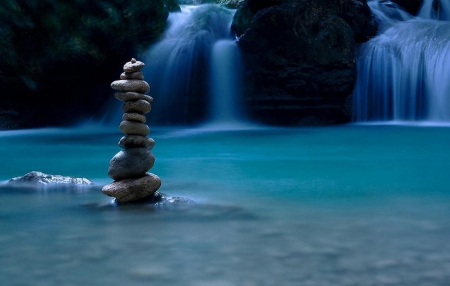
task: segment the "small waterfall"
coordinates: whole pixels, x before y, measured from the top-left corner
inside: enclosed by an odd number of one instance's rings
[[[212,96],[210,112],[210,123],[217,125],[233,125],[239,122],[242,117],[242,113],[240,107],[239,101],[241,97],[241,66],[239,50],[234,40],[222,40],[215,43],[212,53],[211,60],[211,66],[210,93]]]
[[[231,35],[230,28],[235,11],[213,4],[205,4],[197,6],[181,5],[181,12],[170,13],[168,20],[168,27],[164,34],[163,38],[146,52],[143,60],[146,65],[142,71],[151,88],[150,94],[154,99],[152,110],[147,116],[153,125],[183,125],[201,122],[210,119],[217,121],[235,120],[238,113],[233,107],[240,93],[240,60],[239,53]],[[102,115],[104,124],[118,124],[122,115],[119,103],[115,100]],[[219,96],[223,101],[219,103],[214,98]]]
[[[405,12],[391,5],[389,9],[397,12],[389,14],[381,9],[376,8],[383,4],[372,1],[371,6],[378,20],[386,18],[382,25],[381,33],[375,38],[361,46],[360,54],[358,60],[358,77],[354,92],[354,121],[419,121],[450,122],[450,22],[423,19],[411,17],[397,17]]]
[[[235,44],[230,41],[225,44],[222,40],[231,39],[230,26],[235,11],[211,3],[197,6],[182,5],[180,13],[170,13],[168,20],[168,27],[162,39],[147,51],[143,60],[146,64],[143,70],[145,77],[151,88],[150,95],[154,97],[152,105],[152,111],[147,116],[151,124],[164,125],[181,125],[198,123],[208,118],[211,105],[210,91],[213,91],[213,96],[226,98],[230,95],[236,96],[239,92],[237,76],[239,72],[239,56]],[[213,115],[218,111],[220,115],[226,116],[231,120],[230,111],[234,108],[214,105]],[[110,109],[114,116],[108,115],[104,117],[121,119],[121,111],[116,102],[115,107]],[[214,79],[214,88],[210,84],[210,79]],[[214,115],[214,119],[219,119],[218,115]],[[210,63],[212,59],[216,63]]]
[[[450,1],[448,0],[424,0],[421,8],[418,15],[420,18],[427,19],[434,19],[450,21]]]

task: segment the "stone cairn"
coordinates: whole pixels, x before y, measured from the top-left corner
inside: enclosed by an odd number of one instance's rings
[[[117,202],[128,202],[144,200],[156,196],[161,183],[160,179],[157,175],[146,172],[153,167],[155,159],[151,151],[154,145],[154,140],[146,137],[150,132],[149,127],[145,124],[146,120],[145,114],[150,113],[153,97],[146,95],[150,90],[148,83],[142,79],[145,79],[141,70],[145,64],[133,58],[132,60],[124,65],[124,72],[120,76],[120,80],[112,82],[111,87],[116,90],[115,97],[119,100],[124,102],[122,109],[124,113],[119,128],[126,135],[119,140],[118,145],[125,150],[119,152],[110,160],[108,174],[114,181],[114,182],[103,187],[102,192],[107,195],[115,198]]]

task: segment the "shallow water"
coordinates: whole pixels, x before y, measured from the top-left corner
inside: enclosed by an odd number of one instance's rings
[[[156,129],[151,133],[157,144],[153,150],[157,161],[152,171],[160,176],[163,182],[161,191],[171,195],[187,197],[198,202],[194,207],[175,209],[153,208],[145,206],[115,208],[100,190],[101,186],[111,181],[106,174],[109,159],[120,150],[116,143],[122,135],[113,131],[94,129],[49,129],[0,133],[0,182],[36,170],[53,174],[83,176],[91,179],[99,185],[93,188],[68,190],[11,188],[4,185],[0,187],[0,285],[447,285],[450,280],[450,189],[450,128],[444,127],[350,125],[337,127],[286,129],[269,128],[214,132],[210,130]]]

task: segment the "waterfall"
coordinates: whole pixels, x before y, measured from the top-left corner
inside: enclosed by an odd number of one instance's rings
[[[421,8],[418,15],[420,18],[427,19],[434,19],[450,21],[450,1],[448,0],[424,0]]]
[[[373,1],[369,3],[376,17],[381,23],[381,31],[379,35],[361,46],[358,62],[358,78],[355,86],[353,106],[354,112],[354,121],[417,121],[450,122],[450,22],[417,18],[410,16],[404,18],[404,11],[397,7]]]
[[[210,112],[210,123],[220,125],[225,125],[236,124],[241,120],[242,116],[241,108],[242,104],[239,104],[241,87],[241,74],[239,50],[234,40],[222,40],[215,43],[212,53],[211,60],[211,66],[210,93],[212,96]]]
[[[206,4],[197,6],[181,6],[181,12],[169,14],[168,27],[160,41],[154,45],[147,51],[143,60],[146,64],[143,70],[144,75],[151,88],[150,94],[154,99],[152,106],[152,111],[146,116],[153,125],[183,125],[203,122],[209,119],[219,122],[235,120],[237,115],[235,103],[240,92],[240,62],[239,53],[236,45],[232,39],[230,29],[231,23],[235,10],[230,10],[214,4]],[[115,113],[114,118],[121,118],[121,110],[117,105],[113,109]]]

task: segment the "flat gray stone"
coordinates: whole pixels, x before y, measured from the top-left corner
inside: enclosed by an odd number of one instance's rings
[[[125,64],[123,67],[124,72],[136,72],[141,70],[145,65],[143,62],[139,61],[137,61],[133,58],[130,62],[125,63]]]
[[[124,80],[125,79],[134,79],[143,80],[144,78],[144,76],[142,72],[125,72],[120,75],[120,79]]]
[[[151,151],[145,148],[131,148],[118,152],[110,161],[108,171],[108,176],[117,181],[119,180],[131,178],[137,178],[142,176],[149,170],[153,167],[155,159]]]
[[[8,184],[26,184],[49,185],[53,185],[51,184],[60,185],[84,186],[94,185],[93,182],[85,178],[81,178],[66,176],[46,174],[38,171],[33,171],[28,173],[21,177],[16,177],[9,180]]]
[[[151,138],[149,138],[141,136],[133,135],[128,135],[130,136],[126,136],[122,137],[118,143],[118,145],[122,148],[126,149],[140,147],[145,148],[151,150],[156,142]]]
[[[142,177],[134,179],[126,179],[114,182],[103,187],[102,192],[107,195],[115,198],[117,202],[121,202],[121,203],[141,200],[150,197],[160,188],[161,184],[161,180],[157,175],[150,173],[146,173]]]
[[[150,91],[150,87],[146,81],[140,80],[117,80],[111,83],[111,87],[116,90],[126,92],[133,92],[142,93],[144,94],[149,92]]]
[[[122,111],[125,113],[135,113],[146,114],[150,112],[151,110],[151,104],[148,102],[144,100],[140,99],[141,100],[133,101],[129,101],[125,102],[122,106]]]
[[[141,93],[131,92],[118,92],[116,93],[115,94],[115,98],[121,101],[125,101],[123,102],[130,101],[134,101],[142,99],[150,103],[154,100],[153,99],[152,97]]]
[[[124,113],[122,117],[122,120],[127,121],[133,121],[143,123],[147,122],[146,121],[146,116],[138,113]]]
[[[150,133],[150,129],[149,128],[146,124],[132,121],[122,121],[119,127],[122,132],[127,135],[135,135],[146,136]]]

